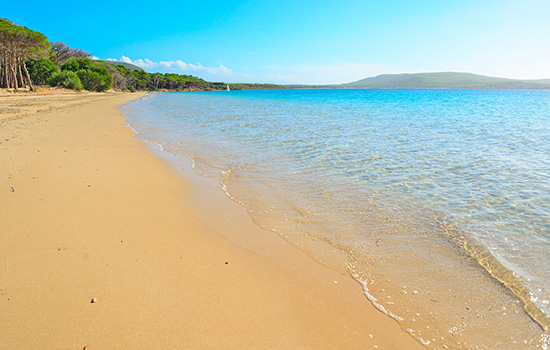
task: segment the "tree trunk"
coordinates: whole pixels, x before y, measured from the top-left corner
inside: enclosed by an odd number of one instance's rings
[[[25,86],[25,85],[21,68],[21,62],[20,60],[18,64],[17,64],[19,80],[19,83],[23,89]]]
[[[12,87],[11,77],[11,73],[10,62],[11,61],[9,57],[7,57],[5,61],[5,68],[6,76],[5,74],[6,83],[5,87],[9,89],[10,88]]]
[[[17,80],[16,65],[16,61],[15,57],[11,57],[13,58],[10,61],[10,67],[12,78],[13,88],[17,89],[19,88]]]
[[[3,57],[2,62],[2,68],[3,76],[2,87],[4,88],[8,88],[10,87],[9,72],[8,68],[9,64],[8,58],[7,55]]]
[[[29,84],[30,90],[30,91],[34,91],[34,87],[33,87],[31,79],[29,73],[27,69],[26,64],[27,63],[23,62],[23,67],[26,74],[27,79]]]
[[[5,69],[4,57],[0,57],[0,65],[1,69],[0,74],[0,87],[5,88],[6,86],[5,80],[6,76]]]

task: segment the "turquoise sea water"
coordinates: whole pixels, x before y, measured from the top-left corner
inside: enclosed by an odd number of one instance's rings
[[[245,207],[255,222],[267,231],[275,232],[313,256],[322,255],[317,244],[309,246],[308,241],[324,242],[348,253],[347,270],[363,287],[366,295],[375,306],[398,321],[401,327],[429,348],[547,348],[550,314],[550,94],[545,91],[420,90],[311,90],[307,89],[153,94],[123,107],[129,123],[142,139],[157,144],[163,151],[190,158],[200,174],[218,179],[228,196]]]

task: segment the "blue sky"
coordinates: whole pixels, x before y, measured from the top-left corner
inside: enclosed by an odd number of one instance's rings
[[[70,46],[87,50],[99,58],[132,61],[152,72],[172,72],[195,75],[211,81],[323,84],[348,82],[379,74],[446,71],[457,71],[503,77],[529,79],[550,78],[550,0],[415,0],[350,0],[334,1],[322,0],[208,1],[103,1],[50,4],[44,1],[25,1],[25,9],[16,1],[5,1],[0,10],[0,16],[43,33],[51,40],[63,41]]]

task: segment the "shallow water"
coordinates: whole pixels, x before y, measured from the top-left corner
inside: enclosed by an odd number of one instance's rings
[[[550,324],[550,127],[550,93],[542,91],[398,90],[276,90],[155,94],[122,107],[141,139],[158,144],[164,151],[190,158],[200,174],[218,179],[229,197],[246,207],[254,221],[264,229],[275,232],[316,258],[318,245],[309,245],[310,240],[321,241],[346,251],[349,256],[346,268],[364,287],[366,296],[381,310],[397,320],[403,328],[430,348],[545,348]]]

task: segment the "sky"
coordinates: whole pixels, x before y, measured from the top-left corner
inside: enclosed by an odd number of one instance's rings
[[[50,40],[61,41],[72,47],[84,49],[100,59],[112,59],[134,63],[151,72],[170,72],[195,75],[210,81],[297,84],[330,84],[350,82],[381,74],[454,71],[517,79],[550,79],[550,0],[306,0],[250,0],[154,1],[134,0],[130,2],[96,0],[92,2],[60,2],[53,5],[47,1],[28,0],[23,11],[18,1],[5,1],[0,8],[0,16],[16,23],[44,33]]]

